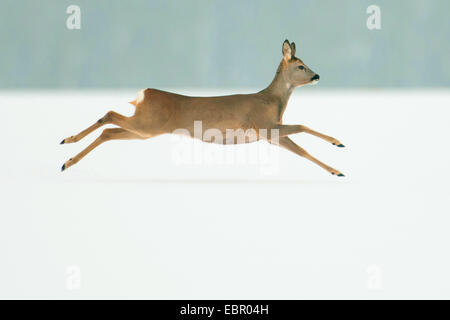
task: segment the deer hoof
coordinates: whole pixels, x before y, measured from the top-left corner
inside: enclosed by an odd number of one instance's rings
[[[334,175],[335,175],[339,177],[345,177],[343,176],[345,175],[340,172],[336,170],[331,171],[331,174]]]
[[[342,143],[338,142],[340,143],[331,143],[335,146],[340,147],[342,147],[340,148],[345,147]]]
[[[70,158],[69,160],[65,162],[61,168],[61,171],[64,171],[65,170],[74,164],[73,162],[73,158]]]
[[[63,140],[62,140],[60,144],[65,144],[77,142],[76,138],[74,137],[76,136],[73,136],[66,138]]]

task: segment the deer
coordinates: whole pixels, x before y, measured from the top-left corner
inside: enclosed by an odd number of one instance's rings
[[[289,98],[295,88],[311,84],[316,84],[321,77],[309,68],[302,60],[296,57],[296,44],[286,39],[282,45],[282,58],[272,82],[264,89],[256,93],[206,97],[199,97],[187,96],[151,88],[143,89],[139,91],[136,99],[130,102],[135,108],[135,112],[130,118],[113,111],[108,111],[103,117],[86,129],[75,135],[62,140],[61,144],[76,143],[95,130],[109,123],[118,127],[104,129],[100,136],[77,155],[64,163],[61,169],[63,171],[77,163],[98,146],[107,141],[116,140],[147,139],[165,134],[177,133],[186,134],[206,142],[222,144],[233,144],[254,142],[262,139],[279,146],[313,162],[333,175],[343,178],[344,174],[320,161],[290,139],[289,135],[300,133],[306,133],[322,139],[340,148],[345,147],[340,141],[332,137],[313,130],[303,125],[291,125],[283,124],[282,120]],[[224,134],[231,130],[251,131],[256,134],[249,135],[246,139],[214,139],[205,132],[213,129]],[[194,134],[195,128],[194,123],[200,121],[202,133],[199,137]],[[263,130],[270,130],[270,135],[259,133]]]

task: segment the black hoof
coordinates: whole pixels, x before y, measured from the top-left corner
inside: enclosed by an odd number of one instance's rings
[[[341,148],[346,146],[342,145],[344,144],[341,144],[337,145],[337,147],[341,147]]]
[[[65,143],[65,139],[63,139],[60,143],[60,144],[64,144]]]
[[[342,177],[346,176],[345,175],[341,173],[336,176]]]
[[[62,167],[61,166],[61,171],[63,171],[67,168],[66,167],[64,163]]]

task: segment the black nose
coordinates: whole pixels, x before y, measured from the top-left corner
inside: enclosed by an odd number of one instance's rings
[[[321,79],[320,78],[319,74],[315,74],[311,79],[311,81],[317,80]]]

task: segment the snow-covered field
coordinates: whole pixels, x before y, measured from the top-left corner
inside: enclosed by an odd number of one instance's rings
[[[289,152],[261,142],[251,146],[221,146],[187,142],[183,144],[201,152],[198,160],[179,162],[180,142],[167,135],[144,141],[113,141],[105,143],[77,164],[61,173],[61,165],[93,141],[101,130],[74,144],[60,145],[61,140],[87,127],[111,109],[130,116],[134,108],[126,102],[136,97],[135,91],[35,92],[1,92],[0,97],[1,116],[0,217],[0,298],[148,298],[197,299],[404,298],[450,298],[450,207],[448,198],[450,175],[450,91],[324,91],[299,89],[291,99],[284,117],[285,124],[303,124],[341,140],[347,148],[337,148],[317,138],[304,134],[293,135],[292,139],[322,161],[342,171],[346,178],[332,176],[314,164]],[[256,161],[221,163],[208,160],[205,154],[221,154],[224,148],[242,152],[259,149]],[[200,95],[228,94],[234,91],[211,91],[177,90],[183,94]]]

